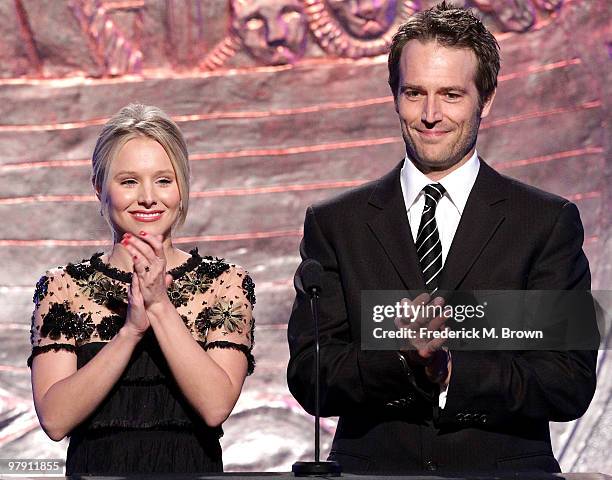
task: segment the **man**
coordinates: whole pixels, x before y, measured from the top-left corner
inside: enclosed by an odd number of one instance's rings
[[[568,421],[582,416],[594,395],[596,351],[447,351],[443,341],[432,341],[416,350],[368,351],[360,349],[360,307],[362,290],[419,290],[427,293],[419,301],[429,301],[439,290],[587,290],[591,287],[588,263],[582,249],[583,231],[577,208],[570,202],[498,174],[476,155],[475,145],[480,121],[489,114],[495,95],[499,65],[498,46],[493,36],[470,12],[444,4],[414,15],[394,36],[389,57],[389,79],[406,147],[406,159],[381,179],[307,209],[300,255],[320,261],[324,269],[320,302],[322,387],[321,415],[340,417],[330,457],[340,462],[346,472],[426,472],[518,470],[561,471],[551,449],[548,421]],[[288,379],[290,391],[307,411],[314,412],[314,345],[308,297],[296,275],[296,298],[288,329],[290,352]]]

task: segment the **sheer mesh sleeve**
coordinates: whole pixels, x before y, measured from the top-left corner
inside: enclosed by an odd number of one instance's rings
[[[248,363],[248,375],[253,372],[255,363],[252,351],[254,340],[254,319],[252,313],[255,302],[254,283],[246,271],[241,268],[233,266],[220,275],[216,280],[217,297],[215,303],[205,309],[205,318],[208,326],[205,349],[218,348],[230,348],[241,351],[246,355]]]
[[[34,308],[31,320],[31,338],[32,352],[26,363],[31,367],[33,357],[42,353],[61,350],[75,352],[76,343],[78,336],[76,326],[80,325],[80,317],[71,311],[67,289],[68,285],[65,279],[65,273],[61,270],[47,271],[37,282],[33,298]]]

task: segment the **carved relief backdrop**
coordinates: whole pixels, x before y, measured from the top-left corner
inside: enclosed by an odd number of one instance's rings
[[[91,191],[89,157],[100,127],[110,115],[129,102],[156,104],[174,116],[187,137],[193,168],[193,196],[188,222],[175,238],[179,247],[227,257],[249,269],[257,284],[256,374],[249,378],[232,418],[225,424],[224,455],[227,470],[289,470],[293,461],[310,457],[312,421],[289,395],[284,378],[288,353],[285,337],[293,293],[291,279],[297,265],[303,215],[307,205],[374,178],[392,168],[403,156],[403,146],[386,80],[386,48],[397,25],[413,11],[431,6],[431,0],[0,0],[0,330],[0,458],[63,458],[66,444],[50,442],[37,425],[25,361],[29,351],[29,327],[34,283],[46,268],[89,257],[93,251],[107,248],[109,235]],[[592,265],[594,288],[610,289],[610,157],[608,114],[611,38],[608,0],[474,0],[455,2],[476,9],[494,31],[502,47],[503,64],[494,112],[482,126],[478,151],[502,172],[572,199],[579,206],[586,231],[585,249]],[[587,414],[579,422],[551,424],[555,451],[565,470],[611,472],[612,464],[608,449],[612,436],[610,357],[601,351],[598,392]],[[323,437],[326,452],[335,426],[334,419],[325,419]]]

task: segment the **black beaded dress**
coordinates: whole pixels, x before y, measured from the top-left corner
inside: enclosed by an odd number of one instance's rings
[[[204,472],[221,472],[223,468],[219,439],[223,429],[209,427],[189,404],[175,382],[153,333],[150,329],[136,348],[120,379],[98,408],[81,424],[71,432],[66,464],[66,473],[113,474],[167,472],[183,473]],[[108,266],[101,261],[101,253],[96,253],[89,260],[48,271],[37,283],[34,298],[35,307],[31,332],[32,354],[28,360],[30,366],[34,356],[68,350],[76,355],[78,368],[83,367],[116,335],[125,321],[128,288],[131,282],[131,274]],[[230,348],[243,352],[248,362],[248,374],[252,373],[255,364],[252,353],[254,326],[252,309],[255,302],[254,285],[247,272],[218,258],[201,257],[195,248],[186,262],[169,272],[174,280],[168,291],[169,297],[186,326],[203,349]]]

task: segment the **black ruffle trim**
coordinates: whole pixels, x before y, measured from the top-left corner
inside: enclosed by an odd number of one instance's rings
[[[256,364],[255,359],[252,353],[250,348],[245,345],[226,341],[213,341],[203,346],[204,350],[206,351],[212,348],[226,348],[235,350],[240,351],[245,355],[247,359],[248,365],[247,375],[251,375],[254,371]]]
[[[110,278],[126,283],[131,283],[132,274],[106,264],[101,260],[102,252],[97,252],[90,259],[90,265],[96,270],[103,273]],[[176,280],[180,278],[186,273],[195,269],[201,263],[202,257],[199,255],[197,247],[190,251],[191,257],[181,265],[167,272],[169,274]]]
[[[76,353],[76,349],[74,345],[70,344],[56,343],[40,346],[33,346],[31,354],[27,360],[27,366],[31,368],[32,361],[34,357],[40,354],[45,353],[49,351],[59,351],[61,350],[68,351],[72,353]]]

